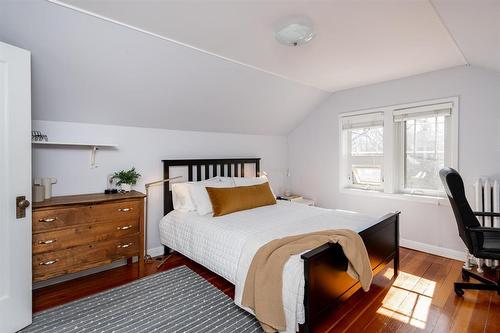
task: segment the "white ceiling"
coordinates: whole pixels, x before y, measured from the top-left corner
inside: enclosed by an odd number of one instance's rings
[[[0,0],[0,40],[31,50],[33,66],[33,119],[85,122],[174,129],[263,134],[286,134],[333,91],[399,78],[468,63],[500,71],[500,0],[343,0],[319,1],[297,0],[168,1],[148,0],[66,0],[49,2],[45,0]],[[277,26],[292,20],[311,20],[317,35],[310,44],[296,48],[288,47],[275,42],[273,34]]]
[[[0,40],[30,50],[32,54],[32,69],[33,119],[110,124],[185,130],[262,134],[287,134],[311,111],[328,96],[326,92],[246,67],[135,31],[64,7],[40,0],[17,1],[0,1]]]
[[[470,64],[500,71],[500,0],[434,0],[433,2],[446,25],[465,55],[466,59]]]
[[[218,1],[211,0],[195,1],[174,1],[130,0],[126,1],[106,0],[93,1],[85,0],[60,0],[73,6],[165,37],[293,80],[328,91],[334,91],[408,76],[464,64],[464,59],[430,2],[426,0],[342,1],[317,1],[303,0],[283,1],[244,0]],[[277,26],[296,17],[311,20],[317,35],[309,45],[293,48],[277,43],[273,36]]]

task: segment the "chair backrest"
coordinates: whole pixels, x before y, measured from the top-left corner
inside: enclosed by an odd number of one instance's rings
[[[472,241],[471,232],[465,228],[470,227],[481,226],[473,212],[466,198],[463,180],[457,171],[451,168],[443,168],[439,173],[441,179],[453,210],[458,228],[459,234],[461,238],[471,253],[474,253],[473,243]],[[480,234],[473,237],[480,237],[477,240],[479,244],[483,243],[482,235]]]

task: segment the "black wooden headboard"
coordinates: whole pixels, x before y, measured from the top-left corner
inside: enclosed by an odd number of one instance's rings
[[[245,164],[255,164],[255,177],[259,176],[260,172],[260,158],[229,158],[225,159],[199,159],[177,160],[163,160],[164,172],[164,179],[170,178],[170,167],[188,167],[188,177],[187,181],[198,181],[208,179],[217,176],[240,177],[245,177],[244,168]],[[168,183],[164,183],[164,215],[173,210],[172,192]]]

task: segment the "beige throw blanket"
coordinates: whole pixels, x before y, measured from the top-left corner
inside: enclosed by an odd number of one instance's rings
[[[292,256],[328,243],[338,243],[342,248],[349,262],[347,272],[353,278],[359,280],[363,289],[368,292],[372,279],[372,272],[368,254],[362,239],[355,231],[345,229],[329,230],[287,237],[274,240],[261,247],[256,253],[248,270],[242,297],[242,304],[252,309],[260,322],[265,332],[286,331],[286,321],[283,308],[282,289],[282,278],[284,266],[288,259]]]

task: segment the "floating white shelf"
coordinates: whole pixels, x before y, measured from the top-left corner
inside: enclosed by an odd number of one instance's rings
[[[119,146],[116,144],[105,144],[89,143],[85,143],[65,142],[61,142],[41,141],[32,141],[32,144],[39,145],[45,145],[66,146],[78,146],[89,147],[116,148]]]
[[[101,148],[118,148],[118,144],[108,144],[86,143],[64,142],[39,141],[32,141],[32,145],[47,146],[72,147],[87,147],[91,149],[90,168],[97,168],[98,166],[96,163],[96,152]]]

